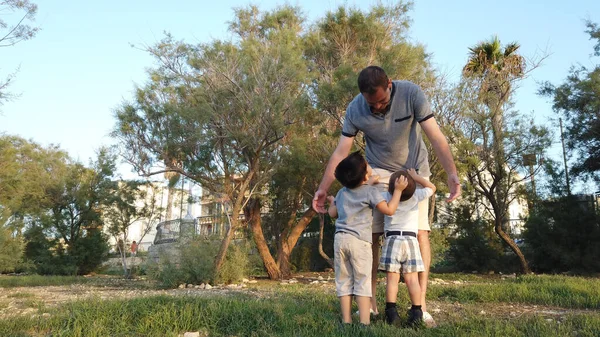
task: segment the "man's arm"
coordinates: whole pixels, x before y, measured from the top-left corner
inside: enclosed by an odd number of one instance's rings
[[[450,191],[450,195],[446,202],[450,202],[458,198],[461,194],[461,187],[453,157],[446,139],[434,118],[430,118],[420,123],[420,125],[431,144],[437,157],[445,171],[448,177],[448,186]]]
[[[313,208],[320,213],[326,213],[325,202],[329,188],[335,179],[334,173],[337,166],[349,153],[353,143],[353,137],[347,137],[342,135],[336,148],[331,156],[318,189],[315,194],[313,201]]]

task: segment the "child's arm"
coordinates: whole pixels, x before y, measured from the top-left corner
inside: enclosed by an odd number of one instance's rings
[[[328,215],[329,213],[330,217],[335,218],[338,216],[336,204],[335,206],[335,198],[332,196],[328,196],[327,199],[330,205],[328,211]]]
[[[386,215],[392,216],[395,212],[399,204],[402,192],[406,187],[408,183],[406,177],[400,176],[395,182],[395,187],[394,192],[390,201],[388,202],[383,201],[377,204],[376,207],[380,212]]]
[[[415,169],[410,169],[409,168],[408,173],[415,181],[417,183],[421,185],[425,188],[431,188],[434,194],[436,190],[436,186],[427,179],[424,178],[418,175]]]

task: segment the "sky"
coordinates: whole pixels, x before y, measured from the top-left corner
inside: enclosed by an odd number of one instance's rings
[[[163,32],[169,32],[176,38],[192,43],[208,42],[214,39],[229,39],[228,23],[233,17],[233,8],[246,6],[255,2],[232,0],[211,1],[157,0],[100,1],[48,0],[33,0],[39,5],[35,23],[42,29],[35,38],[10,47],[0,48],[0,79],[19,69],[9,91],[20,96],[0,107],[0,133],[22,136],[45,146],[52,144],[58,145],[74,158],[87,163],[101,146],[115,144],[109,134],[115,124],[114,111],[124,102],[130,100],[136,86],[142,86],[147,78],[146,70],[153,67],[155,61],[139,47],[154,44],[163,37]],[[412,20],[409,37],[412,42],[424,44],[435,68],[457,81],[468,56],[468,47],[497,35],[503,43],[516,42],[521,45],[520,54],[533,60],[547,54],[542,64],[523,81],[515,97],[516,109],[524,113],[534,112],[536,122],[551,127],[556,133],[555,142],[549,152],[553,160],[562,160],[557,126],[548,120],[554,116],[549,99],[535,94],[541,81],[561,84],[571,66],[579,64],[591,66],[600,61],[591,57],[593,43],[585,32],[585,19],[600,23],[600,1],[592,0],[557,1],[553,0],[516,1],[466,0],[416,0],[409,15]],[[304,0],[300,2],[264,0],[258,6],[265,11],[286,3],[300,6],[311,23],[343,4],[367,10],[377,1]]]

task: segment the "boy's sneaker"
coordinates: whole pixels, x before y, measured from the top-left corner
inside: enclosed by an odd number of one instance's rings
[[[375,317],[379,314],[377,313],[376,313],[371,307],[370,312],[371,317]],[[357,317],[359,315],[359,311],[358,310],[354,313]]]
[[[401,327],[402,323],[396,307],[385,309],[386,323],[392,325],[399,327]]]
[[[420,308],[418,309],[410,309],[408,313],[408,319],[407,324],[408,326],[416,329],[424,326],[423,318],[424,314]]]
[[[423,312],[423,320],[425,324],[425,326],[429,328],[433,328],[437,327],[437,325],[435,321],[431,315],[427,312]]]

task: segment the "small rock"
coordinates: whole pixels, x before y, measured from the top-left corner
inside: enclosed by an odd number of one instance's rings
[[[42,317],[47,318],[51,316],[51,314],[49,313],[44,313],[43,312]]]
[[[481,310],[479,314],[484,315],[487,313],[483,310]]]
[[[451,283],[455,284],[461,284],[463,283],[459,280],[456,280]]]
[[[319,281],[323,284],[327,284],[329,282],[325,280],[321,280],[323,281]]]
[[[198,332],[185,332],[183,336],[184,337],[200,337],[200,333]]]
[[[253,280],[251,280],[246,283],[253,284],[254,284],[258,282],[259,281]]]
[[[288,281],[291,285],[292,284],[298,283],[298,281],[294,279],[292,279]]]
[[[181,284],[177,287],[180,289],[184,289],[186,286],[186,284]]]
[[[247,288],[247,285],[244,283],[242,283],[241,286],[241,288]]]
[[[280,282],[280,285],[289,285],[289,283],[285,282]]]
[[[206,290],[209,290],[213,288],[210,284],[206,284],[205,287]]]
[[[318,280],[324,280],[324,279],[321,275],[320,277],[319,275]]]
[[[489,271],[488,273],[489,275],[493,275],[496,273],[493,271]]]
[[[194,288],[196,289],[200,289],[201,287],[201,285],[195,285]]]
[[[232,289],[237,289],[240,287],[236,284],[230,284],[226,286],[227,288]]]
[[[192,288],[195,286],[192,284],[188,284],[187,283],[186,288]]]
[[[200,286],[201,289],[205,289],[206,285],[205,283],[202,283]]]
[[[436,278],[433,280],[441,284],[444,284],[445,282],[444,280],[437,278]]]
[[[310,284],[317,284],[320,282],[317,280],[310,282]]]
[[[244,278],[242,280],[243,283],[247,283],[250,281],[248,279]]]
[[[549,318],[545,319],[545,320],[550,323],[554,322],[554,320],[550,318]]]
[[[437,308],[436,308],[432,310],[434,313],[440,313],[441,311],[441,309]]]
[[[514,312],[510,312],[510,316],[512,317],[516,317],[517,315],[518,314]]]

